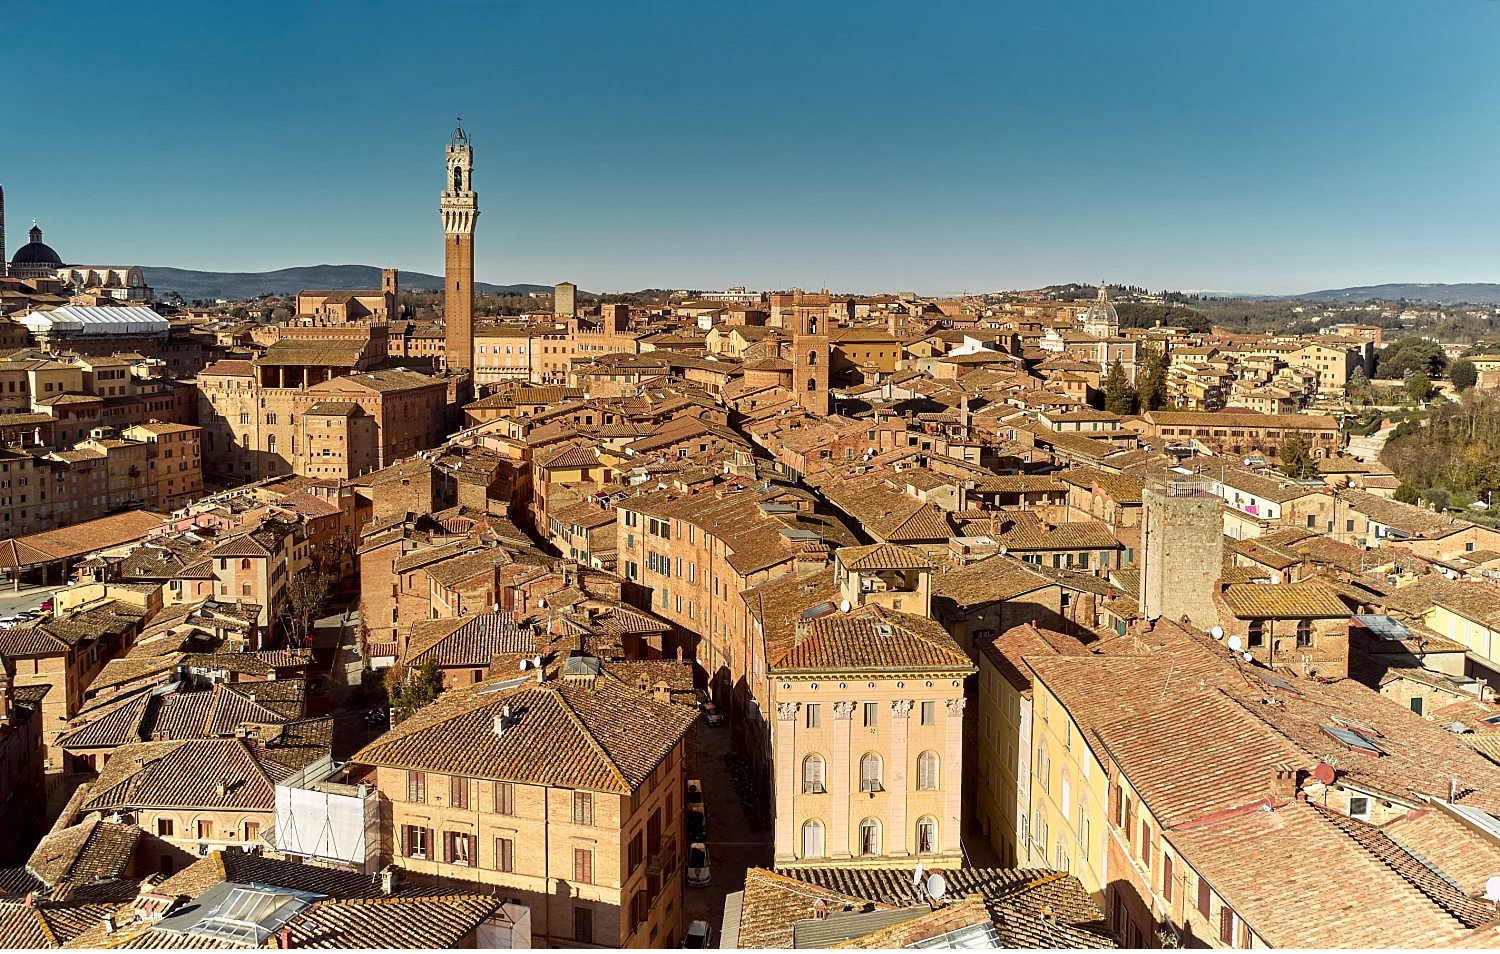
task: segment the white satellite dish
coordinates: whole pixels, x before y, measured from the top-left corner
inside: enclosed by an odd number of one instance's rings
[[[918,863],[913,873],[912,882],[914,888],[921,888],[923,881],[924,869],[921,863]]]
[[[851,611],[852,605],[848,599],[845,599],[840,602],[839,608],[842,613],[847,613]]]
[[[540,598],[538,601],[538,606],[541,608],[546,608],[547,602],[545,598]]]
[[[1242,646],[1242,641],[1238,635],[1233,635],[1229,637],[1227,645],[1230,651],[1234,653],[1240,653]]]
[[[1254,658],[1252,653],[1247,651],[1242,654],[1243,660],[1247,663],[1252,662]]]
[[[1449,730],[1456,734],[1463,734],[1467,729],[1463,722],[1459,721],[1454,721]]]
[[[525,658],[522,658],[519,663],[519,667],[520,671],[524,671],[528,670],[529,666],[529,660]]]
[[[541,655],[535,655],[532,660],[532,664],[533,668],[541,669],[543,661]]]
[[[1500,876],[1492,876],[1487,879],[1485,891],[1484,895],[1485,899],[1494,902],[1500,902]]]
[[[934,900],[941,900],[946,892],[946,880],[940,872],[935,872],[928,877],[925,885],[926,891],[929,897]]]
[[[1218,640],[1222,640],[1224,637],[1224,632],[1221,626],[1216,625],[1211,628],[1210,633],[1213,639]]]

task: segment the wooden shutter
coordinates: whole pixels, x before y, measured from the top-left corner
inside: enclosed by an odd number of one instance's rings
[[[583,884],[593,884],[592,868],[593,854],[591,849],[575,848],[573,854],[574,881]]]
[[[1162,894],[1169,906],[1173,899],[1173,862],[1171,856],[1164,851],[1162,855],[1163,872],[1162,885]]]
[[[1232,946],[1234,942],[1234,915],[1231,909],[1223,907],[1220,913],[1220,926],[1219,935],[1221,943]]]
[[[496,838],[495,843],[495,850],[496,870],[503,872],[514,872],[514,841],[509,838]]]
[[[1198,890],[1197,905],[1200,914],[1205,918],[1210,917],[1210,887],[1207,881],[1200,877],[1197,886]]]

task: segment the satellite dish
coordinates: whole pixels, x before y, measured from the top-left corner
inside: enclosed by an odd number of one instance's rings
[[[1485,891],[1484,895],[1485,899],[1494,902],[1500,902],[1500,876],[1492,876],[1487,879]]]
[[[1456,734],[1463,734],[1467,729],[1465,725],[1460,721],[1454,721],[1450,727],[1450,731]]]
[[[1222,640],[1224,637],[1224,632],[1221,626],[1216,625],[1211,628],[1210,633],[1215,640]]]
[[[541,669],[543,661],[541,655],[533,656],[532,663],[533,668]]]
[[[918,863],[913,873],[912,882],[914,888],[921,888],[924,874],[924,869],[921,863]]]
[[[845,599],[840,602],[839,608],[842,613],[848,613],[852,610],[852,605],[848,599]]]
[[[525,658],[522,658],[519,663],[519,667],[520,671],[526,671],[529,667],[529,660]]]
[[[1252,653],[1247,651],[1242,654],[1243,660],[1247,663],[1252,662],[1254,658]]]
[[[1336,779],[1336,771],[1332,766],[1325,762],[1320,762],[1313,770],[1313,777],[1319,782],[1325,785],[1331,785]]]
[[[1233,635],[1229,637],[1227,645],[1230,651],[1234,653],[1240,653],[1242,646],[1242,641],[1238,635]]]
[[[927,879],[925,885],[926,892],[931,899],[936,900],[941,900],[946,892],[946,880],[940,872],[934,872]]]

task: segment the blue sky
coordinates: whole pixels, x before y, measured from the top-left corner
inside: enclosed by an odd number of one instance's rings
[[[297,265],[352,262],[438,272],[443,148],[458,111],[475,145],[480,208],[477,277],[492,282],[574,282],[590,290],[733,285],[954,292],[1105,279],[1153,287],[1283,293],[1383,281],[1500,281],[1500,69],[1500,3],[1493,0],[1054,0],[963,2],[721,0],[321,0],[315,3],[69,1],[66,11],[0,0],[0,88],[7,90],[0,155],[12,251],[35,216],[66,261],[253,271]]]

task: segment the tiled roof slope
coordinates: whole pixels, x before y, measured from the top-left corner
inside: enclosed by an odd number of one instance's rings
[[[614,681],[600,680],[590,683],[559,681],[525,684],[497,692],[488,684],[449,691],[355,755],[354,762],[625,794],[637,789],[690,727],[696,715],[682,706],[658,701]],[[495,734],[494,722],[507,704],[517,716],[501,737]]]

